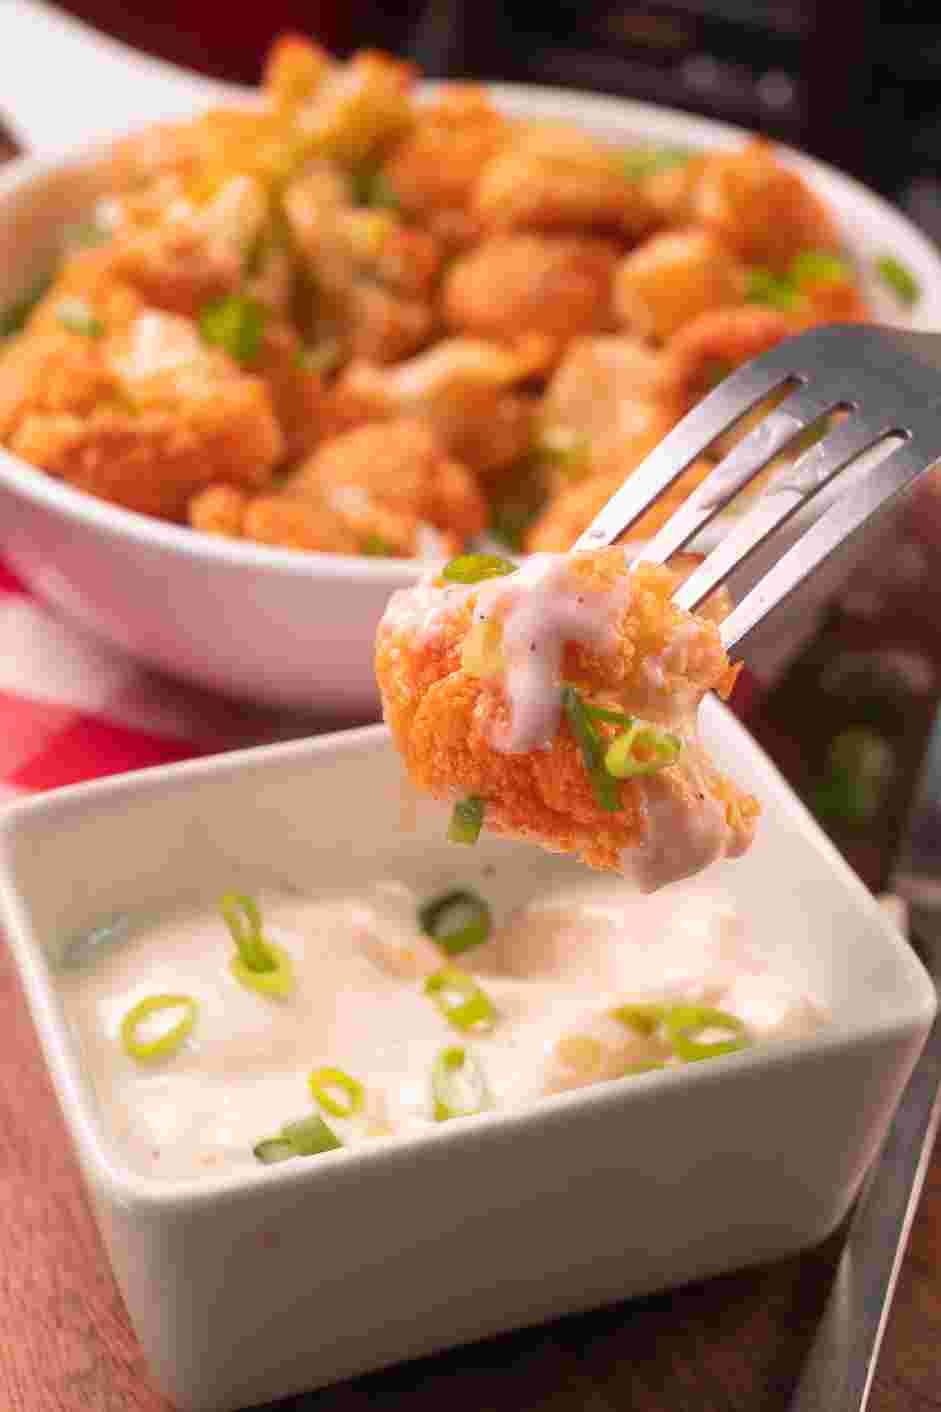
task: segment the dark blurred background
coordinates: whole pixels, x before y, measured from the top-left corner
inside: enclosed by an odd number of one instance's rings
[[[486,0],[267,0],[263,5],[222,7],[214,0],[134,0],[66,0],[62,7],[141,49],[221,78],[255,82],[267,44],[283,29],[307,32],[342,54],[365,43],[414,57],[431,77],[484,77],[565,85],[664,103],[740,124],[797,145],[845,169],[898,203],[935,237],[941,239],[941,27],[936,6],[922,3],[820,0],[671,0],[667,3],[641,3],[637,0],[555,0],[555,4]]]

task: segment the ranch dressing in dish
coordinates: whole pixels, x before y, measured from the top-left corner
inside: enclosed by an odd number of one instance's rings
[[[378,881],[354,895],[307,897],[283,890],[258,894],[265,936],[291,956],[296,986],[283,1000],[241,986],[228,966],[235,948],[214,905],[195,906],[120,927],[106,943],[73,945],[57,973],[57,986],[98,1103],[103,1128],[127,1164],[149,1175],[179,1180],[259,1167],[253,1148],[288,1123],[317,1111],[307,1080],[314,1069],[340,1069],[364,1086],[362,1107],[351,1118],[322,1114],[342,1145],[356,1145],[392,1134],[416,1134],[435,1127],[431,1077],[437,1058],[449,1047],[460,1046],[484,1076],[488,1108],[510,1109],[542,1101],[561,1090],[679,1062],[660,1042],[611,1016],[619,1004],[703,1004],[737,1017],[751,1045],[809,1032],[825,1021],[824,1012],[797,988],[769,971],[749,945],[742,920],[720,892],[684,887],[664,899],[643,899],[598,883],[551,894],[495,921],[489,940],[452,958],[418,928],[417,910],[424,900],[402,884]],[[121,1047],[121,1021],[146,996],[190,996],[197,1006],[192,1030],[176,1051],[150,1062],[134,1059]],[[445,965],[460,967],[496,1008],[496,1022],[486,1035],[455,1029],[425,991],[425,981]]]

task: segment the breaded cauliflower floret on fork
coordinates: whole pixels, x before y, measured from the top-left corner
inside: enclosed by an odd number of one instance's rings
[[[622,548],[575,555],[533,554],[520,569],[486,556],[465,556],[448,564],[443,575],[393,595],[377,634],[376,671],[388,724],[413,782],[422,791],[456,804],[451,836],[471,842],[482,824],[494,832],[532,840],[551,850],[573,853],[595,868],[629,874],[645,892],[697,873],[719,858],[739,856],[751,843],[760,806],[714,766],[696,732],[697,707],[707,690],[727,695],[735,679],[715,621],[680,610],[670,601],[677,576],[660,566],[629,567]]]

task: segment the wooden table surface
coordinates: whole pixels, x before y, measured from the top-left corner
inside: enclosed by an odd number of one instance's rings
[[[352,1412],[379,1403],[410,1412],[439,1412],[441,1405],[484,1412],[785,1412],[826,1297],[841,1243],[839,1233],[820,1248],[789,1260],[641,1301],[625,1303],[407,1365],[279,1405],[286,1412]],[[8,954],[0,944],[0,1349],[0,1412],[167,1412],[168,1405],[153,1388],[107,1263]],[[897,1291],[870,1402],[871,1412],[941,1412],[941,1149],[934,1156]],[[786,768],[788,733],[775,718],[776,693],[749,721]],[[916,590],[912,604],[897,605],[889,631],[907,639],[919,614],[936,640],[937,602],[926,615],[924,594]],[[941,641],[934,640],[932,654],[941,666]]]

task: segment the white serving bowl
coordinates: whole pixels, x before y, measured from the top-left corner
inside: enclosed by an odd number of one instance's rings
[[[0,449],[0,550],[32,589],[70,618],[154,668],[246,700],[356,719],[375,719],[379,701],[372,669],[373,634],[391,590],[414,583],[427,564],[282,551],[198,533],[112,506],[45,475]],[[55,134],[73,144],[89,132],[119,131],[132,104],[135,122],[194,111],[220,96],[220,86],[144,58],[28,0],[9,0],[0,9],[0,100],[23,136],[49,148]],[[99,144],[69,155],[22,160],[0,171],[0,308],[22,294],[53,262],[60,228],[83,217],[102,188]],[[845,175],[793,152],[787,154],[836,213],[848,250],[864,271],[887,250],[911,268],[924,291],[910,326],[941,327],[941,255],[897,210]],[[614,144],[648,141],[688,147],[732,148],[747,138],[745,131],[664,108],[567,91],[494,84],[489,87],[497,106],[520,118],[567,118]],[[827,599],[845,581],[849,558],[815,579],[749,647],[749,661],[765,679],[773,679],[814,626]],[[57,77],[73,93],[81,75],[92,94],[87,115],[55,100]],[[738,597],[755,582],[779,548],[758,554],[730,585]],[[876,317],[901,324],[900,309],[882,289],[868,286]],[[785,545],[805,522],[797,516],[776,546]],[[721,531],[714,528],[695,547],[708,551]]]
[[[719,865],[712,876],[742,915],[770,967],[829,1007],[832,1022],[807,1038],[769,1044],[700,1065],[626,1079],[541,1101],[526,1111],[487,1114],[301,1162],[195,1181],[162,1181],[129,1170],[107,1136],[55,986],[53,963],[72,937],[113,914],[170,905],[188,893],[214,900],[225,888],[285,883],[311,894],[394,876],[424,894],[441,886],[477,886],[499,911],[587,875],[573,861],[485,836],[475,850],[445,843],[446,807],[423,800],[408,832],[402,832],[399,764],[383,727],[221,756],[70,788],[15,805],[0,818],[0,912],[121,1291],[154,1375],[169,1398],[185,1412],[227,1412],[507,1329],[786,1255],[823,1239],[844,1217],[883,1135],[935,1015],[935,989],[911,949],[728,711],[710,700],[703,706],[703,733],[720,761],[761,798],[765,811],[756,843],[744,859]]]

